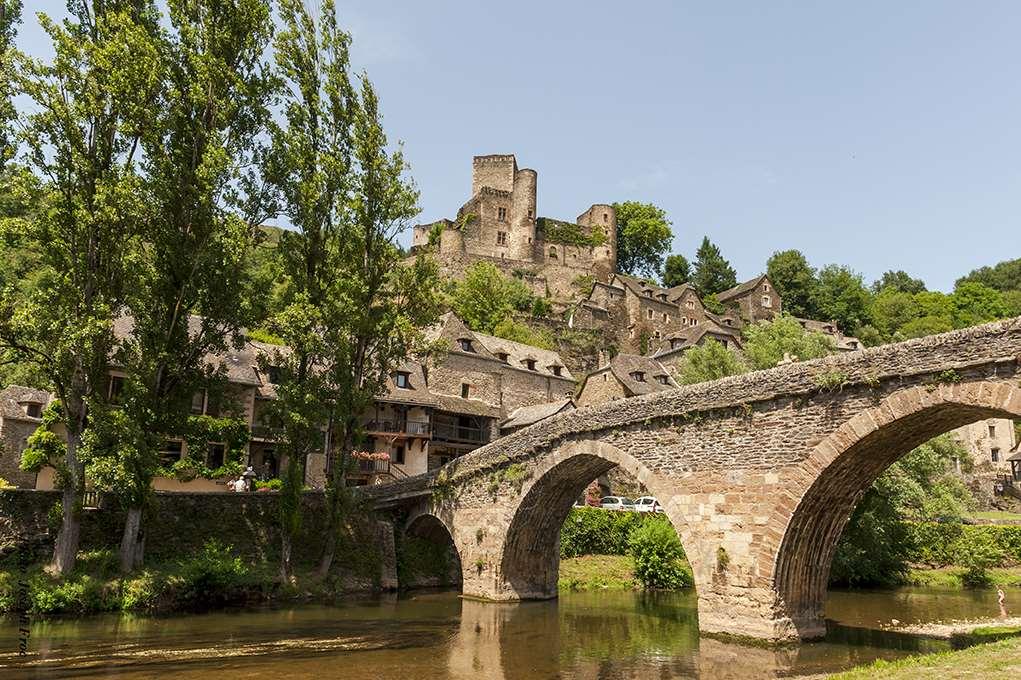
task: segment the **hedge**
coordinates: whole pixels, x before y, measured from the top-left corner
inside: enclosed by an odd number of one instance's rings
[[[672,528],[669,521],[664,514],[616,511],[585,507],[572,509],[565,522],[561,531],[561,556],[566,558],[589,554],[622,555],[630,554],[630,541],[632,533],[640,527],[650,523],[661,523]]]
[[[962,547],[980,536],[988,536],[992,543],[1004,554],[999,566],[1003,567],[1021,564],[1021,526],[1003,525],[965,525],[954,523],[914,523],[909,525],[911,530],[910,561],[930,566],[939,567],[961,565]]]

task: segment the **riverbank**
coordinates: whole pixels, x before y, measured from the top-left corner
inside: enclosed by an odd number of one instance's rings
[[[1021,672],[1021,639],[1013,638],[1006,640],[978,645],[957,651],[921,655],[894,661],[879,661],[844,672],[828,676],[832,680],[862,680],[880,678],[891,680],[943,680],[950,677],[959,680],[987,680],[1018,677]]]
[[[902,585],[957,590],[968,589],[972,587],[965,584],[963,577],[963,568],[943,567],[928,569],[911,569]],[[987,571],[988,583],[983,587],[1021,587],[1021,567],[1010,567],[1008,568],[992,568]]]
[[[581,592],[593,590],[642,590],[643,586],[635,574],[634,559],[628,555],[585,555],[583,556],[561,559],[558,586],[561,590]],[[694,582],[690,566],[684,561],[679,561],[679,567],[683,575],[684,582],[689,584]]]
[[[220,607],[254,606],[270,603],[326,602],[353,595],[368,595],[384,589],[377,565],[367,560],[355,570],[346,569],[321,578],[312,564],[296,567],[293,583],[282,583],[277,568],[270,563],[243,559],[229,547],[217,542],[209,542],[197,554],[179,560],[158,562],[125,577],[117,572],[116,554],[111,549],[81,552],[75,572],[67,578],[54,578],[45,572],[41,563],[24,569],[0,568],[0,613],[27,612],[35,616],[60,616],[120,612],[162,613],[205,610]]]

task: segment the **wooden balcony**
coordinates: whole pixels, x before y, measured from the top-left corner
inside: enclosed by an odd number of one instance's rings
[[[430,438],[432,433],[432,428],[430,423],[424,421],[408,420],[395,420],[397,421],[383,420],[379,421],[373,420],[366,424],[366,433],[370,435],[387,435],[407,437],[413,437]]]

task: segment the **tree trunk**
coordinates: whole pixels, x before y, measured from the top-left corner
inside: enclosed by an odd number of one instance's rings
[[[124,574],[129,573],[142,563],[142,543],[140,539],[140,534],[142,514],[142,508],[133,506],[128,508],[120,548],[120,571]]]
[[[68,472],[68,478],[65,482],[62,492],[62,517],[61,526],[55,541],[53,557],[46,570],[51,574],[63,577],[69,575],[75,567],[80,538],[82,492],[84,487],[84,470],[77,460],[77,448],[80,441],[80,434],[69,432],[65,456]]]
[[[326,497],[327,503],[327,524],[322,557],[319,567],[319,576],[324,579],[329,573],[335,556],[337,544],[337,538],[340,528],[343,500],[343,495],[346,490],[346,467],[348,460],[348,452],[352,450],[351,428],[345,425],[343,431],[339,453],[339,460],[335,461],[330,473]]]
[[[289,584],[293,582],[291,570],[291,562],[292,542],[291,537],[287,531],[281,532],[281,546],[280,577],[281,582],[285,584]]]

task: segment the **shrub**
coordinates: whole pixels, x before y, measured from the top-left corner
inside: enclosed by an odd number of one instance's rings
[[[181,592],[180,597],[183,602],[194,605],[201,604],[205,605],[222,603],[230,600],[248,581],[249,569],[241,559],[234,554],[232,546],[227,546],[214,539],[210,539],[204,545],[201,551],[196,555],[180,562],[179,568]]]
[[[632,532],[646,521],[669,522],[665,517],[627,512],[608,511],[597,508],[573,508],[567,518],[561,530],[561,557],[574,557],[591,554],[624,555],[629,554],[629,543]]]
[[[629,543],[630,551],[634,559],[635,575],[645,588],[654,589],[673,589],[691,585],[690,572],[686,572],[681,561],[684,557],[684,552],[675,531],[669,524],[661,522],[649,522],[635,530],[632,534]]]
[[[256,481],[255,486],[257,490],[262,491],[260,490],[280,491],[283,486],[283,480],[276,478],[265,481]]]
[[[957,549],[958,564],[964,568],[961,578],[966,587],[980,587],[988,585],[990,581],[988,570],[1002,561],[1003,557],[1003,550],[995,544],[991,535],[986,532],[969,532],[961,536]]]

